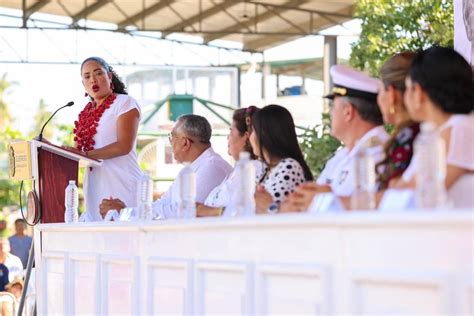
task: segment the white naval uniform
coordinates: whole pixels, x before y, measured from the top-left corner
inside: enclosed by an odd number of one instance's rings
[[[325,167],[318,178],[316,183],[320,185],[330,185],[334,194],[340,196],[350,196],[353,192],[355,188],[355,181],[353,173],[353,168],[354,160],[356,156],[366,142],[373,137],[379,138],[381,144],[383,144],[390,138],[383,126],[379,126],[370,130],[359,139],[351,151],[346,148],[341,149],[327,162]],[[375,158],[375,162],[377,163],[383,160],[384,156],[383,150],[381,150]]]

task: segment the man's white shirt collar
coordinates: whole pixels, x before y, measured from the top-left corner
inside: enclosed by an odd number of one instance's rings
[[[193,161],[190,165],[191,169],[194,171],[201,165],[206,162],[206,160],[210,158],[215,155],[215,153],[211,146],[207,149]]]
[[[355,145],[352,149],[348,154],[348,157],[357,154],[360,150],[363,145],[371,138],[375,136],[382,142],[381,145],[387,141],[389,137],[389,136],[386,132],[383,125],[381,126],[377,126],[371,129],[367,132],[357,141]]]

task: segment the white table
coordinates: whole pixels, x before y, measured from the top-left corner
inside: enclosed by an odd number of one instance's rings
[[[38,225],[35,231],[36,275],[39,314],[72,314],[91,313],[100,314],[221,313],[244,314],[306,313],[310,314],[371,313],[414,314],[472,314],[474,297],[473,255],[474,251],[474,212],[446,210],[393,213],[359,212],[319,215],[300,214],[231,219],[200,219],[193,221],[169,221],[146,223],[109,223],[53,224]]]

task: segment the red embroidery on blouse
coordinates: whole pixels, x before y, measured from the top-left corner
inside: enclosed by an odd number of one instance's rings
[[[97,128],[100,120],[103,114],[112,104],[116,98],[116,94],[111,94],[103,101],[101,105],[97,106],[96,105],[95,101],[89,102],[84,109],[80,112],[78,120],[74,122],[75,126],[73,132],[75,135],[74,139],[76,148],[84,152],[90,151],[94,149],[95,142],[93,138],[97,132]]]

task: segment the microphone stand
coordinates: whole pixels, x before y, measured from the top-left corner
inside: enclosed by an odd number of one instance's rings
[[[44,129],[49,122],[55,115],[57,112],[66,107],[69,107],[75,104],[74,103],[72,100],[65,105],[57,109],[43,125],[41,129],[39,134],[36,139],[39,141],[42,141],[43,135],[43,133]]]

